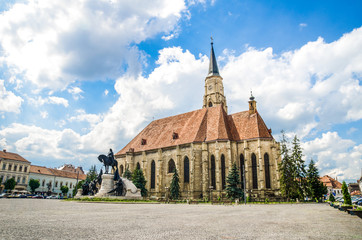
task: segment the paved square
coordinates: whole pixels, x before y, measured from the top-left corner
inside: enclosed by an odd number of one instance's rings
[[[325,204],[244,205],[236,206],[208,205],[164,204],[125,204],[64,202],[59,200],[37,199],[0,199],[0,239],[362,239],[362,219],[334,209]]]

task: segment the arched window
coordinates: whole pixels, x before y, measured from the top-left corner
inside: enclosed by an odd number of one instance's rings
[[[155,187],[155,170],[156,170],[155,166],[155,162],[156,161],[152,160],[151,167],[151,189],[154,189]]]
[[[43,180],[42,183],[42,187],[46,186],[45,185],[45,180]]]
[[[72,183],[70,183],[70,188],[72,188]]]
[[[211,107],[213,106],[212,102],[209,102],[208,106],[209,104],[209,107]]]
[[[271,188],[270,173],[269,157],[268,153],[265,153],[264,156],[264,162],[265,174],[265,178],[266,188]]]
[[[140,163],[138,161],[136,167],[138,169],[140,169]]]
[[[170,159],[168,163],[168,173],[172,173],[175,172],[175,163],[173,159]]]
[[[258,189],[257,174],[257,167],[256,156],[253,152],[251,157],[252,159],[252,175],[253,185],[253,189]]]
[[[58,187],[58,181],[55,182],[55,187]]]
[[[225,189],[226,185],[225,172],[225,158],[223,154],[221,156],[221,168],[222,184],[222,189]]]
[[[62,187],[63,186],[63,182],[60,182],[60,187]]]
[[[215,159],[214,155],[211,155],[211,185],[215,191],[216,188],[216,184],[215,171]]]
[[[119,168],[120,174],[121,178],[122,177],[124,170],[124,169],[123,165],[120,165],[120,170]]]
[[[242,154],[240,154],[240,171],[241,175],[240,173],[241,179],[241,188],[244,189],[244,173],[245,169],[244,171],[245,164],[244,155]]]
[[[184,159],[184,183],[189,183],[189,160],[187,156]]]

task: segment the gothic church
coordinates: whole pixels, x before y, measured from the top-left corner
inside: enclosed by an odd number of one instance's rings
[[[147,181],[147,187],[150,197],[159,198],[165,197],[167,189],[170,185],[174,170],[176,167],[180,176],[181,197],[189,199],[212,198],[225,197],[226,180],[233,163],[236,163],[239,169],[243,188],[245,183],[246,195],[256,200],[262,200],[266,198],[272,199],[279,198],[280,190],[278,164],[281,160],[279,143],[276,142],[257,110],[255,98],[251,95],[249,103],[249,110],[228,115],[226,98],[224,94],[223,79],[219,73],[212,42],[211,44],[209,71],[205,81],[205,93],[203,99],[203,108],[194,111],[153,121],[147,126],[121,150],[115,155],[121,176],[127,167],[132,171],[136,168],[141,168]]]

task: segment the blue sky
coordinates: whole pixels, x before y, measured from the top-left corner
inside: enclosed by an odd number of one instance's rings
[[[316,161],[321,173],[349,181],[354,181],[361,176],[362,160],[362,139],[361,135],[362,115],[362,65],[362,21],[360,1],[208,1],[204,0],[146,1],[57,1],[0,1],[0,147],[18,153],[36,165],[56,167],[68,162],[88,169],[93,164],[101,166],[95,156],[107,152],[110,147],[118,151],[152,120],[198,109],[202,106],[203,86],[207,71],[210,48],[210,36],[214,37],[214,45],[229,107],[229,114],[246,110],[251,89],[258,103],[258,109],[276,139],[280,140],[280,132],[283,128],[291,138],[296,133],[301,140],[307,162],[312,158]]]

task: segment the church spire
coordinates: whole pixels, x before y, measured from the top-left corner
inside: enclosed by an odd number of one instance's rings
[[[208,76],[220,76],[219,73],[219,72],[216,59],[213,47],[213,39],[211,36],[211,49],[210,58],[209,69]]]
[[[226,113],[227,113],[227,108],[226,99],[224,95],[224,89],[223,85],[222,78],[219,73],[215,55],[213,47],[213,40],[211,36],[211,51],[210,58],[209,71],[207,76],[205,80],[205,94],[203,100],[203,108],[213,107],[213,106],[221,104],[223,107]]]

